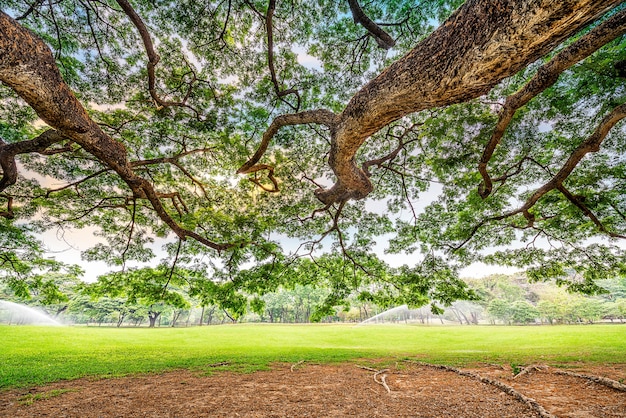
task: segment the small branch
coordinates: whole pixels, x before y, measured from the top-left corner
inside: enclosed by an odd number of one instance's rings
[[[377,24],[366,15],[356,0],[348,0],[351,12],[355,23],[361,24],[366,29],[370,35],[374,37],[380,47],[384,49],[389,49],[396,44],[395,40]]]
[[[48,197],[53,193],[77,186],[82,183],[98,176],[107,172],[112,171],[109,169],[103,169],[74,182],[68,184],[64,186],[54,189],[47,189],[45,197],[47,198]]]
[[[283,90],[280,88],[275,69],[274,62],[274,53],[273,48],[274,44],[273,37],[273,17],[275,9],[276,0],[269,0],[269,3],[267,13],[265,17],[265,22],[267,35],[268,51],[268,65],[270,72],[271,80],[276,93],[280,100],[285,103],[297,112],[300,108],[301,100],[299,93],[296,89],[291,89]],[[297,99],[297,105],[294,106],[283,98],[291,94],[295,95]]]
[[[394,160],[407,144],[408,144],[417,140],[409,141],[404,142],[404,138],[410,133],[414,131],[416,127],[420,127],[424,124],[422,123],[418,124],[415,124],[406,129],[398,138],[398,146],[391,152],[385,156],[380,158],[367,161],[362,164],[362,169],[368,177],[371,176],[369,169],[370,167],[375,165],[381,167],[383,163]]]
[[[291,366],[291,369],[290,367],[291,372],[295,372],[294,371],[298,366],[302,365],[305,361],[306,360],[301,360]]]
[[[392,393],[387,383],[386,382],[386,377],[385,373],[389,371],[389,369],[385,369],[379,370],[369,367],[360,365],[356,365],[356,367],[360,368],[365,370],[374,372],[373,379],[376,383],[381,385],[386,389],[388,393]],[[380,374],[384,374],[381,376],[381,380],[376,379]]]
[[[179,257],[180,252],[182,244],[182,240],[180,238],[178,241],[177,248],[174,260],[173,260],[171,268],[169,270],[167,281],[163,287],[161,295],[161,299],[162,298],[166,295],[165,294],[173,276]]]
[[[389,369],[383,369],[379,371],[378,371],[373,375],[373,379],[376,383],[380,384],[386,389],[388,393],[392,393],[389,387],[386,382],[386,374],[382,374],[389,371]],[[377,376],[382,373],[381,379],[381,381],[377,380]]]
[[[518,373],[512,379],[516,379],[532,372],[533,371],[537,371],[546,370],[548,366],[536,365],[532,365],[525,367]]]
[[[137,207],[135,198],[133,201],[131,216],[130,225],[127,242],[125,247],[121,254],[122,258],[122,270],[124,270],[126,266],[126,255],[130,247],[135,226],[136,215],[136,211]]]

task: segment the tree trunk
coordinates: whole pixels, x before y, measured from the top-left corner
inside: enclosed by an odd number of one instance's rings
[[[159,317],[160,316],[160,312],[150,312],[148,313],[149,323],[149,327],[151,328],[155,327],[156,321]]]
[[[182,312],[182,310],[175,310],[172,315],[172,321],[170,326],[173,327],[174,327]]]
[[[121,312],[118,318],[117,325],[118,328],[121,327],[122,324],[125,317],[125,314],[121,314]]]
[[[57,318],[59,317],[61,313],[65,312],[68,308],[68,305],[64,305],[58,309],[57,310],[54,316]]]
[[[205,306],[202,306],[202,308],[199,322],[199,326],[202,326],[203,325],[203,321],[205,309]]]
[[[216,308],[214,307],[212,307],[209,311],[208,315],[207,316],[207,325],[211,325],[213,317],[214,312]]]

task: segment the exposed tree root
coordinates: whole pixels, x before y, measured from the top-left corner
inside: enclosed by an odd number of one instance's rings
[[[306,360],[302,360],[298,361],[299,362],[293,364],[290,369],[292,373],[293,371],[294,373],[294,371],[298,366],[302,365],[305,361]]]
[[[383,369],[379,371],[378,371],[374,374],[373,378],[376,383],[380,384],[386,389],[388,393],[392,393],[389,387],[386,382],[386,376],[385,372],[389,371],[389,369]],[[380,381],[377,378],[378,374],[379,375],[382,374]]]
[[[562,375],[585,379],[593,382],[619,391],[626,392],[626,385],[617,381],[605,377],[578,373],[562,370],[554,370],[553,373],[558,375]],[[514,376],[514,380],[515,379],[529,373],[533,371],[547,371],[550,369],[546,366],[538,365],[531,365],[522,369],[518,374]]]
[[[619,391],[626,392],[626,385],[614,380],[605,377],[583,374],[576,373],[568,371],[559,370],[555,370],[554,373],[560,375],[564,375],[569,376],[586,379],[591,381],[608,387]]]
[[[357,365],[357,367],[366,370],[374,372],[373,379],[376,383],[381,385],[382,386],[386,389],[388,393],[392,393],[390,388],[386,382],[386,374],[383,374],[389,371],[389,369],[385,369],[379,370],[369,367],[365,366]],[[379,381],[377,377],[382,374]]]
[[[516,379],[530,373],[533,371],[537,371],[546,370],[548,366],[538,365],[531,365],[524,368],[512,378]]]
[[[421,366],[454,372],[462,376],[468,377],[493,386],[524,403],[532,410],[539,414],[540,417],[545,418],[557,418],[556,416],[551,414],[536,401],[534,399],[527,397],[513,388],[499,381],[481,376],[472,372],[458,369],[444,365],[439,365],[410,360],[404,360],[407,362],[413,363]]]

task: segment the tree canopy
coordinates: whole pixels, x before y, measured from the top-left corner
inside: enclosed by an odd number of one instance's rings
[[[476,296],[458,280],[458,269],[477,260],[526,268],[533,280],[555,279],[575,291],[598,292],[597,280],[626,273],[626,257],[619,243],[626,237],[626,4],[617,0],[413,0],[349,1],[253,0],[190,1],[98,0],[18,1],[2,0],[0,16],[0,198],[3,202],[0,256],[5,277],[23,277],[43,253],[33,236],[48,229],[94,228],[99,243],[82,253],[85,260],[102,260],[123,272],[129,262],[146,262],[156,258],[150,246],[156,237],[169,239],[163,277],[179,268],[212,278],[216,284],[207,299],[238,300],[237,295],[261,294],[289,283],[331,285],[335,304],[354,290],[377,302],[442,303]],[[407,254],[407,267],[390,268],[373,248],[388,241],[387,253]],[[12,263],[18,251],[29,256]]]

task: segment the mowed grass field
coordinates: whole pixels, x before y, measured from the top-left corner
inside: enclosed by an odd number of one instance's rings
[[[359,361],[366,365],[368,359],[409,359],[460,366],[476,363],[490,363],[522,365],[536,363],[567,367],[568,363],[626,363],[626,325],[505,327],[501,326],[421,326],[399,325],[360,326],[342,325],[284,325],[243,324],[186,328],[124,328],[0,326],[0,388],[21,387],[86,376],[115,376],[187,368],[209,373],[224,368],[245,372],[267,368],[276,362],[295,363],[299,361],[324,362]]]

